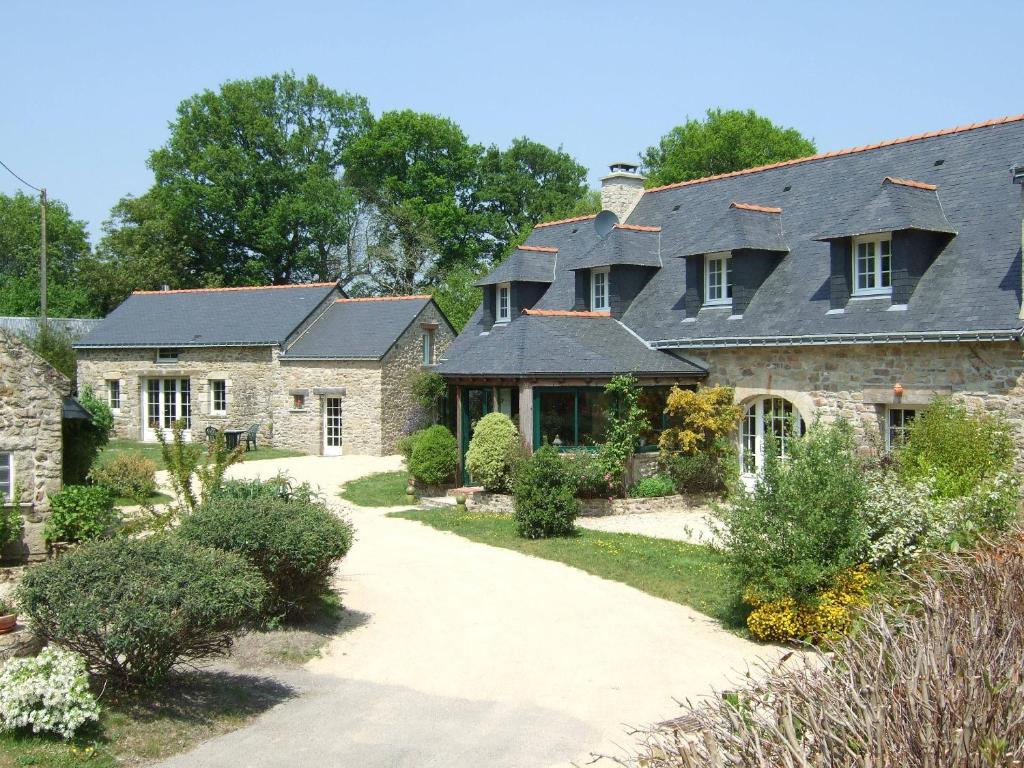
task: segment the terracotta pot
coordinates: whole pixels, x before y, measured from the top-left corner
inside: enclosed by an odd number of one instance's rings
[[[9,633],[14,630],[17,623],[18,614],[10,614],[1,616],[0,617],[0,635]]]

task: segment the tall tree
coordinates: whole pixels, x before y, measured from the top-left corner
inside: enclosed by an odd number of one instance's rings
[[[490,242],[488,260],[494,262],[521,233],[528,232],[537,222],[569,215],[590,193],[585,184],[587,169],[560,148],[556,150],[520,136],[505,151],[491,145],[481,157],[479,187],[477,191],[478,202],[486,217],[486,226]]]
[[[649,186],[658,186],[807,156],[816,153],[815,143],[794,129],[781,127],[752,111],[709,109],[704,120],[690,119],[671,130],[661,138],[658,145],[650,147],[642,154]]]
[[[37,315],[40,310],[40,207],[38,197],[17,192],[12,196],[0,194],[0,315]],[[85,222],[73,218],[66,205],[50,197],[47,208],[47,251],[48,313],[52,316],[90,316],[94,314],[88,295],[78,281],[80,266],[91,253]]]
[[[356,195],[341,182],[343,152],[348,145],[368,129],[372,119],[364,97],[333,91],[311,76],[301,80],[289,73],[225,83],[218,92],[206,91],[180,103],[167,145],[153,152],[148,160],[157,180],[153,193],[192,255],[188,273],[203,283],[244,284],[336,279],[356,205]]]

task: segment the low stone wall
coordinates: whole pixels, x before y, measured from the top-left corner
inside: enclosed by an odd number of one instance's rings
[[[660,512],[683,512],[706,508],[707,498],[684,495],[672,495],[652,498],[596,499],[581,499],[581,515],[586,516],[604,516],[642,514]],[[482,513],[511,515],[514,510],[514,501],[512,495],[478,492],[469,496],[466,506],[468,510]]]

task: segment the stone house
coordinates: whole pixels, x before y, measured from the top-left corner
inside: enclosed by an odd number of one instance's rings
[[[50,505],[49,497],[61,489],[63,462],[63,428],[66,421],[91,420],[91,416],[70,395],[71,384],[67,378],[27,347],[23,341],[7,331],[0,329],[0,505],[19,505],[25,524],[23,539],[10,545],[2,554],[5,558],[22,558],[46,554],[41,530]]]
[[[116,437],[155,442],[158,430],[167,434],[177,420],[186,423],[186,439],[203,439],[207,428],[259,429],[258,443],[320,455],[392,453],[415,408],[407,386],[413,373],[431,369],[456,333],[429,295],[363,299],[347,298],[336,283],[303,285],[135,292],[76,345],[79,383],[105,395],[114,413]]]
[[[484,303],[448,351],[438,369],[456,390],[458,433],[464,449],[479,415],[498,408],[517,420],[527,449],[546,441],[569,447],[601,441],[605,412],[601,389],[613,374],[634,373],[641,381],[654,426],[647,444],[656,443],[668,385],[722,384],[732,386],[745,413],[736,437],[742,472],[753,477],[763,461],[765,441],[775,435],[784,449],[786,425],[844,416],[852,422],[865,450],[891,446],[920,407],[944,394],[1009,419],[1024,457],[1024,376],[1021,257],[1024,210],[1024,117],[1020,115],[649,189],[634,164],[616,164],[603,179],[601,214],[539,224],[524,244],[480,282]]]

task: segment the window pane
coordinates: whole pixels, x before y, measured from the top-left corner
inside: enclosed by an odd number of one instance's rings
[[[160,380],[156,379],[147,380],[147,416],[149,428],[154,429],[159,427],[160,413],[159,399],[160,397]]]
[[[730,257],[725,260],[725,277],[726,297],[731,299],[733,295],[732,276],[732,257]]]
[[[12,460],[12,454],[8,453],[0,453],[0,499],[5,500],[10,498],[12,493],[12,474],[11,470]]]
[[[184,422],[184,429],[191,429],[190,379],[180,379],[180,417]]]
[[[546,442],[555,445],[574,445],[574,420],[575,396],[573,392],[542,392],[538,396],[539,408],[540,443]]]
[[[740,425],[741,437],[742,471],[752,473],[756,471],[757,455],[757,439],[756,435],[757,425],[757,404],[755,403],[748,408]]]
[[[879,285],[886,288],[891,287],[891,264],[890,241],[885,240],[880,243],[879,272],[880,270],[879,281]]]
[[[720,300],[722,297],[722,283],[723,279],[722,272],[722,259],[711,259],[708,263],[708,294],[707,299],[710,301]]]
[[[605,442],[607,431],[608,399],[603,390],[594,390],[580,389],[578,393],[579,425],[578,444],[582,446],[590,446]]]

